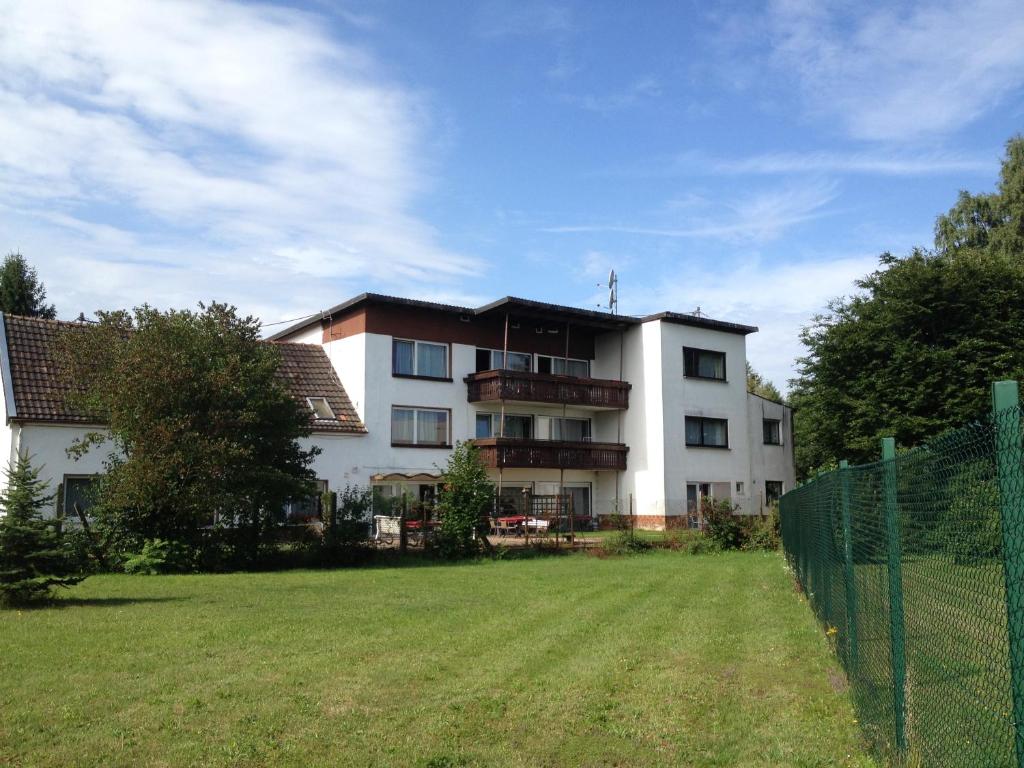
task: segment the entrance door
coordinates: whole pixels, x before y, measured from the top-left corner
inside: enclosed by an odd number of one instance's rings
[[[712,498],[711,483],[687,483],[687,505],[688,527],[692,529],[699,529],[703,527],[703,517],[702,512],[703,502],[705,498]]]

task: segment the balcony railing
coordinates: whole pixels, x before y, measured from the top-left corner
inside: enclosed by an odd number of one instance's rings
[[[574,469],[587,470],[625,470],[628,448],[625,444],[609,443],[555,441],[516,438],[493,437],[476,439],[472,442],[479,448],[481,458],[485,467],[492,468]]]
[[[490,370],[471,374],[465,378],[468,388],[468,401],[472,402],[506,400],[558,404],[582,407],[627,409],[630,386],[628,382],[506,370]]]

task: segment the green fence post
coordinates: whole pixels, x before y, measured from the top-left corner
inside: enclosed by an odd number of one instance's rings
[[[900,524],[897,497],[897,483],[894,438],[886,437],[881,440],[883,467],[883,501],[888,549],[888,573],[891,657],[893,692],[895,736],[896,747],[901,756],[905,755],[907,746],[906,735],[906,715],[905,684],[906,678],[905,635],[902,585]]]
[[[855,677],[858,663],[857,633],[856,588],[854,576],[852,528],[850,506],[850,485],[849,464],[845,459],[839,462],[840,492],[840,504],[844,551],[844,572],[847,628],[847,657],[848,673],[851,678]]]
[[[996,464],[1000,503],[1000,513],[1007,615],[1015,745],[1017,765],[1024,768],[1024,611],[1024,496],[1024,473],[1021,468],[1024,451],[1022,444],[1018,383],[1014,381],[999,381],[992,384],[992,401],[996,448]]]

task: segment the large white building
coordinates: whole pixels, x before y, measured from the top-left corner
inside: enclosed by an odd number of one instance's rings
[[[694,524],[703,497],[730,499],[746,513],[759,513],[794,484],[791,408],[746,392],[746,336],[757,328],[672,312],[635,318],[508,297],[476,309],[368,294],[364,294],[276,334],[273,339],[322,345],[366,430],[342,480],[381,486],[385,493],[430,497],[454,442],[473,439],[499,488],[505,509],[527,508],[531,497],[570,496],[576,515],[633,514],[639,526],[657,528]]]
[[[322,448],[314,467],[322,485],[338,490],[348,484],[373,485],[381,494],[430,500],[455,442],[473,440],[500,491],[502,509],[528,513],[553,499],[581,517],[601,519],[613,514],[634,515],[637,526],[655,528],[695,525],[702,497],[730,500],[746,513],[759,513],[794,483],[791,409],[747,392],[745,338],[757,328],[670,312],[638,318],[508,298],[474,309],[365,293],[276,334],[271,340],[282,345],[283,375],[295,397],[309,404],[314,432],[309,440]],[[1,450],[13,457],[19,450],[34,456],[69,508],[102,465],[103,455],[94,452],[75,462],[65,449],[94,426],[69,410],[48,348],[60,325],[52,321],[0,316],[0,367],[5,396]]]

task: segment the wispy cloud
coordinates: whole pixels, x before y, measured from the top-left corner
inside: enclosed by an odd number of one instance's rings
[[[510,2],[506,0],[490,0],[479,7],[475,22],[475,29],[481,36],[493,38],[511,36],[562,35],[571,32],[573,28],[571,10],[565,5],[553,2],[534,1]]]
[[[567,103],[572,104],[586,110],[599,113],[608,113],[634,106],[639,102],[659,97],[663,91],[657,79],[651,76],[647,76],[635,80],[623,89],[602,94],[563,94],[560,98]]]
[[[919,176],[963,173],[992,174],[998,167],[997,157],[987,159],[952,153],[934,153],[928,154],[888,152],[821,152],[803,153],[782,152],[761,154],[732,160],[718,160],[710,163],[710,171],[714,173],[747,174],[774,174],[815,173],[856,174],[886,176]]]
[[[842,2],[817,3],[800,0],[777,0],[770,4],[765,22],[773,63],[796,78],[809,110],[819,116],[839,119],[846,132],[858,139],[906,141],[925,136],[952,132],[974,121],[1000,101],[1020,92],[1024,82],[1024,18],[1018,0],[978,0],[969,4],[955,0],[888,5],[874,10]]]
[[[675,221],[662,220],[652,223],[596,223],[545,227],[542,231],[557,233],[615,233],[689,239],[712,239],[730,242],[764,242],[776,239],[793,226],[826,215],[825,207],[838,196],[837,183],[820,180],[799,184],[787,185],[753,195],[734,203],[728,202],[712,206],[713,210],[709,212],[701,210],[709,204],[688,199],[686,205],[680,206],[671,201],[668,206],[676,216]]]
[[[795,360],[805,352],[799,342],[799,331],[816,314],[825,310],[830,299],[855,293],[854,281],[877,268],[879,258],[874,254],[848,254],[822,253],[812,259],[781,263],[750,257],[733,264],[720,264],[714,269],[702,270],[699,280],[658,279],[629,270],[623,274],[621,294],[625,312],[646,313],[670,308],[679,311],[691,311],[697,307],[712,317],[757,325],[760,332],[747,337],[748,357],[756,369],[784,390],[795,373]]]
[[[104,289],[81,299],[95,306],[112,300],[191,301],[213,294],[261,307],[279,306],[284,291],[300,297],[319,277],[363,283],[414,283],[426,274],[453,280],[479,269],[478,262],[443,248],[432,228],[410,212],[427,179],[418,151],[427,126],[425,106],[416,95],[386,81],[369,52],[339,43],[325,35],[316,17],[301,12],[215,0],[163,0],[156,2],[61,3],[42,1],[0,3],[0,220],[48,250],[29,256],[59,261],[59,249],[72,248],[79,258],[66,263],[73,280],[107,273],[109,286],[135,287],[132,296]],[[114,264],[105,257],[128,256],[143,257]],[[169,279],[167,267],[182,274]]]

